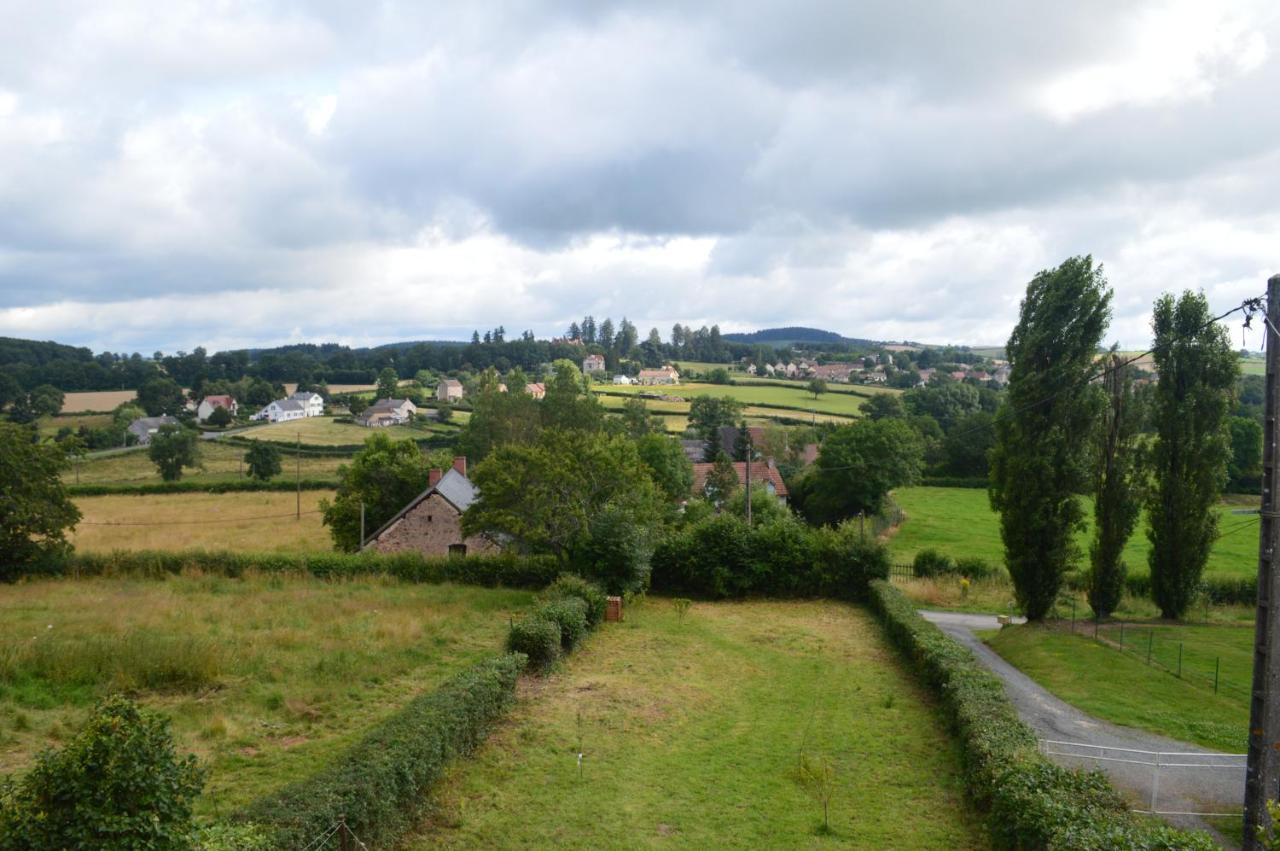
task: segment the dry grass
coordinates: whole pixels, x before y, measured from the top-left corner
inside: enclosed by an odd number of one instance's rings
[[[222,549],[255,552],[329,551],[333,545],[318,511],[319,500],[332,497],[332,491],[303,491],[301,497],[302,519],[295,519],[296,494],[285,492],[258,492],[217,494],[199,493],[137,496],[121,495],[76,498],[83,517],[71,538],[77,548],[86,550],[143,549]]]
[[[124,687],[171,717],[181,750],[196,752],[213,770],[202,807],[221,812],[312,770],[412,696],[500,647],[509,614],[528,605],[528,592],[403,584],[377,577],[335,584],[307,577],[249,576],[241,579],[190,574],[161,580],[105,579],[34,581],[8,587],[0,598],[0,718],[0,774],[24,768],[40,748],[64,740],[100,695]]]
[[[79,482],[87,484],[127,484],[158,483],[162,481],[156,468],[144,448],[136,451],[86,459],[79,466]],[[225,482],[243,480],[243,459],[247,451],[245,447],[214,441],[202,441],[200,445],[201,467],[184,471],[183,481]],[[333,479],[336,483],[338,466],[349,463],[350,458],[318,456],[303,454],[300,463],[302,479]],[[297,457],[286,454],[282,459],[282,472],[278,479],[292,480],[296,473]],[[74,466],[64,473],[64,480],[69,483],[77,482],[77,474]]]
[[[112,410],[121,404],[134,400],[137,392],[133,390],[114,391],[69,392],[65,394],[61,413],[66,414],[86,412],[104,412]]]
[[[326,446],[359,445],[374,433],[383,433],[395,439],[428,437],[429,432],[424,429],[395,426],[376,429],[367,428],[351,423],[337,423],[330,417],[310,417],[302,419],[272,424],[251,429],[243,434],[245,438],[289,442],[300,439],[303,445]]]

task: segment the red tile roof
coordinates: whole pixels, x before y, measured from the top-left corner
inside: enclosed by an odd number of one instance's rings
[[[788,491],[781,475],[777,468],[764,462],[753,462],[751,471],[753,487],[758,485],[767,480],[773,484],[777,495],[784,498],[788,497]],[[708,462],[693,464],[693,485],[692,492],[696,495],[702,494],[708,477],[715,464]],[[746,488],[746,462],[733,462],[734,469],[737,474],[740,486]]]

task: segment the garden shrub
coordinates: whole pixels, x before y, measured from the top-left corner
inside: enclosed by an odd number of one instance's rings
[[[560,658],[562,643],[562,633],[559,624],[544,617],[533,616],[511,623],[505,646],[509,652],[520,653],[526,656],[531,667],[544,670]]]
[[[910,602],[887,581],[870,582],[870,604],[886,632],[941,701],[956,730],[964,755],[970,793],[987,815],[993,838],[1000,847],[1024,849],[1169,849],[1211,849],[1217,847],[1206,834],[1183,831],[1134,815],[1101,773],[1068,770],[1050,762],[1039,752],[1034,732],[1020,720],[999,679],[980,665],[970,652],[920,616]]]
[[[516,681],[527,660],[520,654],[511,654],[483,661],[443,682],[436,690],[418,696],[404,708],[381,723],[321,771],[255,801],[237,815],[237,821],[254,824],[270,834],[273,848],[301,848],[316,839],[344,817],[351,830],[371,847],[391,847],[404,832],[413,826],[427,799],[426,792],[451,760],[474,750],[514,701]]]
[[[979,557],[956,558],[954,565],[954,571],[957,575],[977,580],[992,578],[1003,573],[1003,569]]]
[[[545,602],[538,606],[534,614],[534,618],[547,620],[555,623],[559,631],[562,650],[567,653],[579,644],[586,636],[589,629],[586,603],[575,597]]]
[[[584,601],[588,625],[593,628],[603,622],[606,613],[607,601],[605,592],[593,582],[574,574],[562,573],[542,592],[541,599],[552,600],[566,598],[574,598]]]
[[[192,805],[203,785],[203,774],[194,756],[177,757],[166,717],[141,708],[121,695],[100,702],[82,729],[63,748],[40,753],[33,768],[17,781],[6,780],[0,786],[0,849],[6,851],[37,848],[154,849],[185,849],[191,847]]]
[[[913,561],[913,573],[918,578],[933,578],[951,574],[956,572],[956,566],[949,557],[933,549],[925,549],[918,552]]]

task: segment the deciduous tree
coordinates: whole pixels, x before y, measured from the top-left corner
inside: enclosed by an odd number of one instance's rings
[[[428,462],[415,442],[411,438],[397,441],[383,433],[375,433],[365,440],[364,448],[354,455],[350,464],[339,468],[339,486],[332,501],[322,500],[320,507],[337,549],[349,552],[358,550],[361,543],[361,504],[364,503],[366,533],[371,533],[389,520],[427,486]]]
[[[280,449],[264,441],[254,441],[244,457],[249,477],[262,481],[266,481],[281,473],[282,467],[282,457]]]
[[[163,480],[167,482],[180,480],[184,467],[193,467],[199,465],[199,456],[196,433],[187,428],[177,425],[164,425],[152,436],[148,449],[148,456],[156,466]]]
[[[22,573],[37,568],[44,561],[57,557],[69,549],[65,534],[80,518],[81,514],[69,497],[60,475],[68,463],[67,456],[59,446],[35,442],[32,429],[0,421],[0,506],[0,580],[12,580]]]
[[[1094,481],[1094,536],[1090,548],[1090,567],[1088,597],[1091,607],[1099,617],[1108,617],[1119,605],[1127,572],[1122,553],[1138,519],[1140,502],[1140,478],[1137,442],[1141,418],[1133,391],[1130,370],[1113,350],[1108,360],[1103,385],[1107,401],[1096,434],[1096,469]]]

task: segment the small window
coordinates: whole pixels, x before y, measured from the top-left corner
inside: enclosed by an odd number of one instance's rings
[[[452,557],[466,557],[467,548],[465,544],[451,544],[448,549],[449,555]]]
[[[427,515],[426,518],[427,522],[433,522],[433,516],[431,515]]]

